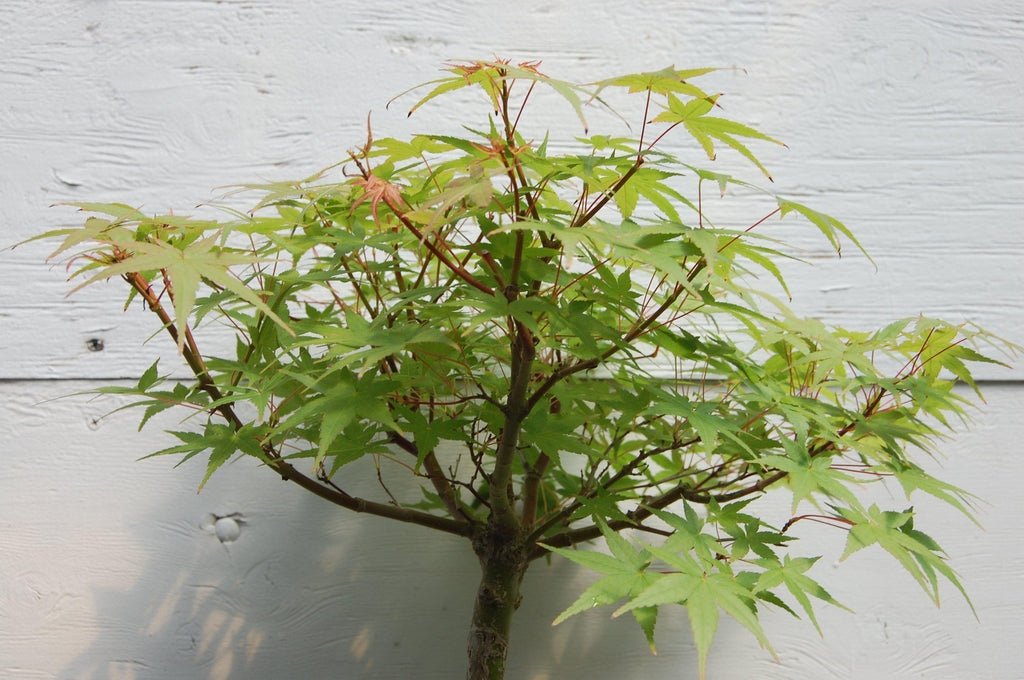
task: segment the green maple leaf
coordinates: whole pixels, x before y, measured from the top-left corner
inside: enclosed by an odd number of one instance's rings
[[[247,286],[230,271],[231,265],[252,264],[258,258],[242,253],[214,246],[219,236],[215,235],[180,248],[161,241],[131,243],[131,249],[135,252],[130,257],[106,266],[100,271],[76,287],[72,292],[112,276],[144,271],[163,270],[170,282],[173,295],[174,320],[179,352],[183,349],[189,314],[193,309],[198,289],[202,280],[206,279],[229,290],[261,311],[292,334],[290,329],[278,315],[271,310],[256,292]]]

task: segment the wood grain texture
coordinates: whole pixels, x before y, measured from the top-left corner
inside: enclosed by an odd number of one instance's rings
[[[195,461],[173,471],[169,460],[132,461],[168,443],[157,427],[177,424],[168,416],[138,435],[132,413],[100,417],[120,402],[79,397],[37,403],[89,387],[91,382],[0,383],[0,447],[6,459],[0,482],[0,678],[173,680],[179,678],[274,680],[281,678],[452,678],[463,673],[464,639],[479,570],[467,544],[458,538],[351,514],[322,502],[245,459],[213,477],[201,495],[194,493],[205,466]],[[951,588],[944,588],[944,606],[938,610],[889,556],[871,548],[838,565],[844,533],[803,522],[800,535],[825,554],[814,573],[835,596],[858,613],[822,609],[823,640],[810,625],[783,614],[767,615],[767,630],[782,659],[776,664],[735,622],[724,620],[710,659],[711,678],[835,678],[1013,680],[1020,678],[1019,611],[1024,605],[1024,544],[1019,539],[1019,481],[1024,474],[1018,443],[1024,439],[1024,393],[1009,384],[988,389],[989,404],[972,429],[944,448],[943,474],[984,498],[982,532],[952,510],[915,496],[924,518],[921,525],[947,548],[978,609],[979,623]],[[658,657],[649,655],[639,629],[628,617],[611,621],[608,610],[596,610],[551,629],[550,622],[594,577],[563,560],[531,567],[513,633],[510,679],[549,680],[612,678],[631,680],[687,677],[695,667],[694,650],[683,610],[666,607],[658,624]],[[211,517],[237,514],[242,517],[239,540],[221,545],[210,529]],[[371,469],[346,467],[346,483],[373,498],[384,498]],[[788,516],[789,497],[784,491],[759,500],[760,511],[780,523]],[[415,499],[398,471],[385,469],[386,481],[398,498]]]
[[[385,111],[390,96],[432,76],[445,59],[497,55],[543,60],[548,71],[571,80],[668,65],[742,67],[713,76],[727,113],[784,139],[790,148],[763,150],[780,191],[838,216],[856,231],[878,262],[878,271],[852,253],[835,261],[812,231],[787,222],[771,225],[816,264],[789,272],[798,311],[859,328],[917,312],[975,321],[1018,342],[1024,339],[1024,18],[1015,0],[880,2],[726,0],[720,3],[620,2],[324,2],[273,0],[6,0],[0,4],[0,248],[79,218],[70,209],[46,207],[68,200],[124,200],[151,210],[184,212],[216,195],[211,188],[244,181],[298,178],[332,162],[362,138],[368,109],[379,135],[458,128],[441,109],[429,106],[407,121],[403,101]],[[370,518],[352,518],[241,460],[196,496],[202,466],[130,461],[167,443],[154,427],[138,436],[130,416],[101,419],[111,402],[41,400],[101,384],[93,381],[139,375],[160,351],[168,368],[178,361],[170,344],[157,338],[143,357],[136,350],[155,328],[139,309],[121,314],[124,291],[111,282],[67,299],[62,269],[41,262],[51,247],[34,244],[0,252],[0,605],[0,678],[125,679],[459,678],[476,565],[460,540]],[[936,611],[885,556],[869,551],[834,569],[825,559],[817,572],[828,588],[859,613],[822,612],[824,640],[808,625],[779,616],[768,623],[782,663],[773,663],[738,626],[724,622],[711,657],[710,677],[1021,680],[1024,657],[1018,642],[1024,562],[1019,533],[1023,389],[994,385],[975,429],[950,443],[946,475],[986,499],[983,534],[946,509],[929,507],[933,532],[950,550],[980,612],[980,625],[953,595]],[[535,565],[515,629],[510,679],[671,678],[689,675],[696,664],[683,612],[666,612],[659,626],[659,657],[650,657],[634,623],[597,611],[550,630],[548,623],[591,579],[569,564]],[[556,101],[540,99],[527,131],[579,134],[573,115]],[[209,530],[210,517],[233,513],[244,516],[239,540],[223,546]],[[758,216],[742,201],[721,206],[722,223],[740,227]],[[823,531],[812,538],[834,560],[843,537]],[[990,380],[1024,380],[1024,362],[1014,369],[982,372]],[[716,165],[727,170],[742,166],[724,153]],[[767,512],[785,512],[785,500],[768,500]],[[349,472],[377,492],[366,470]],[[693,145],[674,149],[701,163]],[[206,347],[228,346],[223,332]]]
[[[1011,339],[1024,340],[1024,106],[1024,24],[1016,2],[989,0],[973,4],[851,2],[612,3],[392,3],[388,4],[286,2],[282,0],[35,2],[16,0],[0,6],[0,223],[3,245],[78,219],[72,209],[46,207],[65,200],[126,200],[153,211],[186,211],[216,195],[210,189],[248,180],[298,178],[336,160],[363,137],[366,112],[372,109],[378,134],[459,129],[442,109],[428,106],[406,121],[404,101],[385,111],[386,100],[409,85],[431,78],[445,59],[495,54],[544,60],[547,70],[574,80],[669,64],[744,67],[712,77],[729,115],[760,126],[788,142],[789,149],[763,149],[781,191],[837,215],[854,228],[878,261],[878,271],[854,254],[836,262],[813,230],[784,223],[771,225],[820,266],[792,269],[796,308],[834,323],[866,328],[917,312],[975,321]],[[151,362],[133,351],[153,327],[137,314],[121,315],[122,290],[113,284],[66,300],[62,270],[42,264],[48,244],[0,252],[0,378],[101,378],[137,375]],[[537,134],[549,127],[566,139],[580,132],[571,111],[557,101],[541,99],[524,128]],[[722,211],[722,224],[744,226],[761,215],[740,199]],[[1012,370],[982,369],[988,379],[1024,379],[1024,366]],[[83,344],[95,335],[104,337],[107,351],[89,354]],[[725,169],[743,167],[725,152],[717,163]],[[700,151],[690,145],[676,150],[699,163]]]

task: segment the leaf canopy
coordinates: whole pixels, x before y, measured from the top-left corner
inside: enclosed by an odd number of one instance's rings
[[[839,254],[843,242],[861,246],[838,218],[769,192],[778,207],[735,226],[721,226],[700,196],[702,183],[748,189],[756,185],[666,154],[660,141],[677,127],[691,135],[712,161],[723,144],[769,176],[753,148],[781,142],[747,125],[713,115],[720,97],[690,83],[715,70],[667,68],[576,85],[549,77],[534,64],[496,60],[451,64],[409,113],[460,90],[480,91],[494,112],[486,121],[466,121],[465,136],[422,134],[404,140],[372,135],[344,161],[302,180],[242,186],[255,194],[253,210],[216,221],[145,213],[124,203],[76,204],[89,215],[81,227],[50,231],[80,287],[121,276],[170,332],[196,380],[169,388],[153,363],[135,385],[102,390],[137,398],[142,424],[173,406],[207,417],[198,427],[170,432],[179,442],[152,455],[208,458],[203,484],[237,453],[246,454],[341,506],[477,538],[496,527],[520,539],[527,558],[560,555],[600,575],[554,622],[606,605],[634,615],[653,650],[658,608],[676,603],[687,608],[702,675],[722,612],[738,621],[770,650],[758,616],[766,606],[805,614],[817,628],[812,600],[841,606],[808,572],[820,557],[795,550],[803,520],[824,522],[849,533],[843,558],[876,544],[892,555],[937,603],[940,577],[964,591],[939,544],[916,527],[914,508],[885,509],[862,502],[864,488],[893,476],[907,497],[919,490],[971,516],[971,496],[916,462],[968,407],[954,383],[975,385],[968,366],[1019,349],[972,326],[922,317],[899,320],[877,330],[835,328],[794,314],[772,289],[791,295],[784,276],[794,256],[772,235],[773,217],[800,216]],[[558,145],[523,116],[534,87],[548,88],[568,103],[586,135]],[[637,96],[640,133],[588,135],[584,109],[615,89]],[[761,494],[787,486],[792,496],[792,519],[773,527],[754,510]],[[385,501],[368,501],[347,488],[343,470],[371,460]],[[234,354],[207,357],[198,342],[211,324],[227,324],[237,336]],[[394,498],[384,479],[398,471],[422,482],[420,498]],[[575,548],[603,537],[607,553]]]

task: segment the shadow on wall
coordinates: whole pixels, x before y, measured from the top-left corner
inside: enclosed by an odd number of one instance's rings
[[[60,674],[60,678],[126,680],[196,678],[215,680],[279,680],[283,678],[454,678],[465,674],[465,642],[479,571],[467,541],[421,528],[349,513],[278,479],[246,458],[215,476],[198,497],[191,486],[201,466],[143,477],[162,480],[161,501],[130,521],[127,539],[147,546],[144,560],[126,571],[138,575],[126,588],[94,587],[92,607],[97,636]],[[684,616],[663,617],[659,639],[674,650],[652,658],[638,628],[628,617],[610,622],[605,608],[552,628],[549,623],[594,577],[557,558],[553,564],[534,563],[524,585],[524,604],[515,621],[508,679],[567,680],[600,677],[631,679],[678,675],[679,668],[695,668]],[[372,495],[378,491],[371,466],[345,468],[346,481]],[[240,532],[235,540],[222,543],[211,525],[216,517],[234,516]],[[416,498],[396,480],[390,487],[399,497]]]
[[[463,649],[462,633],[451,624],[467,608],[462,586],[475,575],[476,565],[457,539],[380,520],[352,515],[279,480],[245,459],[215,478],[197,498],[190,487],[192,475],[166,470],[167,480],[181,490],[163,494],[167,500],[131,520],[131,538],[148,546],[146,562],[135,567],[136,581],[126,588],[100,588],[91,593],[98,634],[91,644],[61,672],[60,677],[80,679],[207,678],[211,680],[244,679],[382,677],[450,677],[462,659],[450,660]],[[232,542],[230,532],[217,534],[212,519],[228,516],[237,523],[239,534]]]

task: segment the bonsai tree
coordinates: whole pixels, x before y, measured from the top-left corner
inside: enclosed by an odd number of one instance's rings
[[[553,79],[531,64],[496,60],[453,64],[409,112],[459,90],[477,90],[492,113],[464,123],[464,135],[420,134],[401,139],[368,137],[341,162],[301,181],[244,186],[259,195],[249,213],[230,210],[222,221],[144,213],[128,204],[75,204],[89,215],[81,227],[51,231],[79,288],[117,277],[171,338],[195,379],[182,383],[162,377],[155,362],[132,387],[107,387],[99,392],[136,396],[142,424],[168,408],[202,413],[198,428],[170,432],[177,443],[150,455],[205,459],[206,479],[235,456],[245,456],[339,507],[460,536],[479,559],[481,574],[468,635],[468,679],[502,679],[524,572],[543,557],[567,558],[599,576],[554,623],[602,604],[633,616],[653,648],[659,607],[685,605],[699,656],[701,677],[721,613],[734,617],[770,650],[758,616],[767,607],[815,618],[813,600],[840,606],[809,574],[818,556],[798,546],[803,521],[825,522],[848,532],[844,557],[872,545],[889,552],[937,602],[942,579],[964,592],[939,545],[920,528],[910,501],[885,508],[862,500],[864,487],[891,478],[906,494],[927,493],[971,516],[969,494],[932,476],[915,462],[968,406],[955,382],[974,386],[968,363],[993,361],[978,350],[1015,348],[971,326],[928,318],[900,319],[878,330],[837,329],[790,312],[781,262],[796,258],[771,232],[780,218],[798,216],[836,250],[858,242],[840,220],[736,178],[692,164],[725,148],[771,178],[748,144],[780,144],[760,131],[717,115],[720,97],[693,83],[715,69],[663,69],[580,85]],[[531,94],[546,88],[564,100],[582,124],[582,137],[558,142],[528,127]],[[350,488],[344,467],[363,459],[421,482],[422,495],[398,499],[386,487]],[[720,223],[704,211],[709,187],[720,195],[760,196],[772,206],[744,223]],[[621,117],[634,123],[624,135],[590,134],[584,113],[614,96],[635,103]],[[759,516],[751,503],[776,486],[792,494],[792,517],[778,526]],[[227,323],[237,337],[233,355],[204,353],[204,330]],[[687,162],[663,148],[671,135],[692,143]]]

